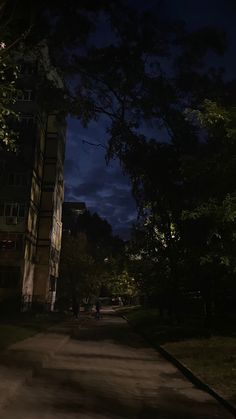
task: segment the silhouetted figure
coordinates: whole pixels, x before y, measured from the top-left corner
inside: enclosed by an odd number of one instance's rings
[[[72,308],[73,316],[77,319],[78,319],[79,313],[79,304],[76,298],[73,298],[72,304]]]
[[[95,318],[98,319],[100,318],[100,314],[101,304],[100,300],[97,300],[96,302],[95,309],[96,307],[96,311]]]

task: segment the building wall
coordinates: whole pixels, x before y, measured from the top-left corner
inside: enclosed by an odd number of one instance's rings
[[[62,206],[64,195],[63,168],[64,160],[64,130],[57,121],[56,115],[50,115],[48,119],[43,175],[41,197],[39,221],[38,234],[37,261],[35,273],[34,298],[41,302],[45,301],[49,308],[53,308],[56,292],[56,285],[58,277],[59,264],[61,245],[62,223],[61,224]]]
[[[23,97],[31,100],[19,100],[16,104],[16,110],[21,111],[20,132],[20,153],[18,154],[0,152],[0,301],[15,295],[21,295],[24,301],[30,304],[32,300],[43,304],[47,303],[52,310],[55,297],[56,283],[58,275],[58,266],[60,253],[61,231],[61,211],[64,191],[63,178],[64,146],[65,129],[63,123],[58,122],[56,115],[47,115],[39,108],[32,88],[35,84],[35,74],[31,74],[22,81],[21,87],[23,91],[32,92]]]
[[[33,286],[37,240],[38,218],[41,193],[43,162],[43,156],[45,145],[45,115],[43,125],[41,116],[34,114],[33,120],[31,120],[30,126],[20,125],[20,134],[19,138],[20,146],[20,152],[17,154],[0,152],[0,161],[4,162],[4,171],[0,179],[0,238],[1,242],[0,257],[0,294],[3,298],[4,295],[22,294],[25,300],[31,301],[33,293]],[[13,288],[13,281],[8,286],[7,273],[7,266],[11,272],[13,266],[19,267],[18,278]],[[18,240],[19,244],[14,245],[11,241],[14,237]]]

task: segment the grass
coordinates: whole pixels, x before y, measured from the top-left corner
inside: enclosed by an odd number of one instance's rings
[[[162,346],[189,369],[197,376],[213,388],[226,399],[236,406],[236,336],[233,323],[228,322],[221,318],[213,322],[211,329],[205,328],[203,320],[198,317],[186,317],[176,324],[167,318],[160,318],[158,310],[152,309],[146,309],[139,307],[118,309],[119,313],[126,316],[136,331],[144,335],[155,346]]]
[[[0,319],[0,351],[5,349],[12,344],[16,342],[27,338],[46,330],[46,329],[62,319],[61,316],[53,313],[43,314],[18,313],[18,315],[6,315]]]
[[[209,385],[225,398],[236,405],[236,337],[217,336],[213,336],[207,339],[192,339],[173,343],[173,342],[165,344],[164,348],[173,355],[193,372],[201,379]]]

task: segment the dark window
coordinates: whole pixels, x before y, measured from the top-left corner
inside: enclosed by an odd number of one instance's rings
[[[15,241],[11,240],[2,240],[0,243],[1,248],[2,250],[6,250],[15,249],[16,244]]]
[[[0,250],[4,251],[9,250],[21,250],[23,245],[23,235],[21,234],[14,233],[2,232],[0,236]]]
[[[12,204],[12,214],[10,215],[14,216],[17,216],[18,214],[18,204]]]
[[[10,266],[0,266],[0,288],[8,288],[12,289],[17,288],[20,280],[20,267]]]
[[[9,216],[12,215],[12,205],[10,204],[5,204],[5,212],[4,210],[5,216]]]
[[[20,120],[20,127],[24,129],[27,128],[32,127],[34,123],[34,117],[33,115],[29,115],[23,114],[25,115],[21,115]]]
[[[24,217],[25,215],[25,205],[23,204],[19,204],[19,209],[18,213],[19,217]]]
[[[16,247],[17,250],[22,250],[23,246],[23,235],[21,234],[17,234]]]
[[[7,217],[24,217],[25,215],[25,205],[20,203],[5,203],[4,206],[4,215]]]
[[[14,179],[15,177],[13,173],[10,173],[9,176],[9,185],[14,185]]]
[[[8,180],[9,186],[25,186],[27,183],[27,177],[25,173],[18,173],[14,172],[9,174],[9,178]]]
[[[25,89],[27,90],[20,91],[17,96],[17,100],[20,101],[32,101],[33,99],[33,95],[34,97],[33,91],[30,89]]]
[[[20,66],[20,74],[25,76],[30,75],[36,74],[37,72],[37,66],[36,62],[32,62],[34,63],[22,63]]]

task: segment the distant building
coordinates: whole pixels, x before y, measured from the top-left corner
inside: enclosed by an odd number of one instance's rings
[[[85,203],[81,202],[64,202],[63,205],[63,213],[62,217],[63,223],[63,232],[68,233],[75,233],[76,230],[78,217],[86,212],[87,210]]]
[[[65,123],[63,119],[59,120],[58,115],[54,112],[45,112],[37,102],[37,94],[34,90],[41,75],[39,66],[36,61],[23,61],[20,82],[21,93],[14,108],[20,112],[19,134],[20,150],[18,154],[0,151],[0,303],[6,301],[16,304],[19,300],[22,309],[30,308],[33,303],[51,310],[53,309],[55,298],[61,244],[62,226],[61,218],[64,193],[64,177],[63,172],[65,133]]]

